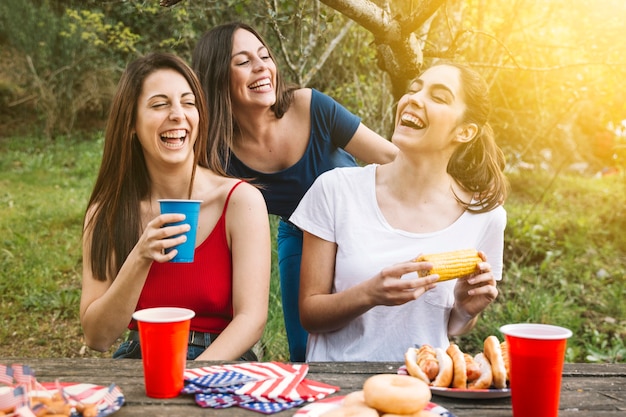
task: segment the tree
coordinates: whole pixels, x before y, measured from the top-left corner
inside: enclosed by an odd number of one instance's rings
[[[382,7],[369,0],[319,0],[323,3],[353,20],[373,34],[378,54],[378,64],[381,69],[390,75],[392,86],[392,93],[396,101],[405,91],[407,83],[417,75],[423,66],[423,62],[425,39],[430,23],[436,12],[446,0],[424,0],[408,1],[402,0],[384,1]]]
[[[324,4],[342,14],[366,29],[373,35],[378,55],[378,66],[389,75],[392,86],[392,94],[396,100],[404,93],[407,83],[418,74],[423,65],[424,36],[427,32],[430,20],[446,0],[422,0],[410,1],[402,0],[384,1],[381,6],[369,0],[319,0]],[[183,0],[161,0],[159,4],[167,8]],[[334,47],[346,33],[350,25],[347,25],[331,45]],[[325,61],[323,58],[315,67],[317,71]],[[278,27],[275,23],[274,28],[278,31]],[[290,62],[290,68],[295,68]]]

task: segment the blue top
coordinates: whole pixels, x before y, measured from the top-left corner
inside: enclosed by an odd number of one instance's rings
[[[252,178],[251,182],[262,186],[261,191],[267,204],[269,213],[288,219],[291,215],[306,192],[319,175],[336,167],[357,166],[355,159],[343,149],[354,135],[360,123],[360,118],[350,112],[330,97],[312,88],[310,111],[311,115],[311,131],[308,145],[301,159],[292,166],[286,169],[272,173],[265,173],[254,170],[244,164],[232,153],[228,166],[228,173],[238,178]]]

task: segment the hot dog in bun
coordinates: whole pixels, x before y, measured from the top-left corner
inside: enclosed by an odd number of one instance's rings
[[[490,361],[493,377],[493,383],[494,387],[499,389],[506,388],[507,376],[507,371],[505,365],[505,360],[503,356],[503,353],[500,342],[496,336],[491,335],[486,338],[484,342],[484,355]]]
[[[451,343],[446,351],[453,360],[453,378],[451,387],[465,389],[485,389],[490,387],[492,383],[492,373],[491,364],[482,352],[473,357],[466,353],[462,352],[460,348],[455,343]]]
[[[470,389],[487,389],[491,386],[493,378],[492,372],[491,365],[483,353],[478,353],[474,358],[475,363],[477,364],[480,370],[480,374],[479,377],[469,382],[467,388]]]
[[[405,354],[405,364],[409,375],[420,379],[432,386],[439,387],[449,387],[451,383],[453,375],[453,362],[449,355],[441,348],[434,348],[428,344],[424,344],[419,348],[409,348]]]

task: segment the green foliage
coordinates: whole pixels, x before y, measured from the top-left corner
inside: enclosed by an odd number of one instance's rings
[[[77,36],[95,49],[99,53],[103,53],[109,55],[113,52],[117,52],[122,54],[126,54],[130,52],[137,53],[136,45],[140,39],[139,35],[134,33],[120,21],[114,24],[107,22],[103,13],[86,10],[79,10],[69,9],[65,12],[69,18],[68,31],[60,31],[60,36],[70,38]]]
[[[36,94],[36,107],[44,133],[48,137],[72,132],[78,117],[88,112],[105,113],[112,87],[115,83],[115,61],[111,61],[111,54],[100,54],[99,50],[92,48],[89,37],[76,30],[76,17],[71,11],[66,15],[58,15],[44,2],[40,6],[17,0],[8,0],[0,4],[0,18],[2,22],[1,35],[23,58],[29,74],[28,78],[23,80],[24,87]],[[82,19],[90,19],[90,25],[98,20],[98,13],[82,13]]]
[[[270,3],[265,0],[182,2],[171,8],[160,7],[158,1],[144,2],[113,2],[60,0],[53,2],[7,0],[0,3],[0,44],[10,45],[25,60],[26,74],[21,82],[25,94],[34,94],[41,129],[47,137],[71,134],[77,128],[90,130],[102,126],[115,85],[123,68],[135,56],[157,50],[173,52],[188,60],[199,36],[211,27],[228,21],[241,20],[254,26],[264,35],[277,55],[279,68],[288,80],[299,83],[306,78],[306,85],[330,93],[360,116],[373,129],[383,132],[388,131],[389,111],[384,78],[375,65],[375,49],[371,47],[372,35],[355,25],[323,64],[318,61],[336,35],[348,21],[333,10],[316,2],[285,0]],[[0,98],[6,103],[13,99],[16,88],[3,88],[0,76]],[[25,106],[24,114],[32,110]]]
[[[626,296],[626,239],[623,234],[625,218],[626,189],[620,176],[601,178],[585,178],[578,176],[563,176],[548,178],[549,173],[527,172],[522,174],[510,174],[512,193],[507,204],[508,222],[505,234],[505,268],[502,282],[498,286],[500,294],[496,302],[484,312],[475,331],[461,338],[463,344],[472,346],[477,352],[487,334],[499,334],[498,329],[502,324],[517,322],[540,322],[560,325],[572,329],[574,336],[568,343],[567,360],[572,362],[595,361],[624,361],[624,341],[626,337],[626,307],[623,302]]]
[[[509,219],[505,236],[505,263],[503,280],[498,285],[500,293],[495,303],[482,314],[475,330],[457,340],[469,352],[479,351],[486,335],[499,334],[500,325],[515,322],[540,322],[561,325],[572,329],[574,335],[568,342],[567,362],[624,362],[626,331],[626,253],[625,220],[626,188],[622,177],[591,178],[563,176],[554,179],[541,172],[510,174],[512,193],[506,204]],[[111,352],[101,354],[85,349],[78,319],[78,308],[82,272],[81,245],[82,216],[100,161],[102,145],[101,134],[87,140],[60,138],[53,142],[25,137],[0,140],[0,243],[0,292],[2,299],[0,306],[0,356],[53,357],[110,356]],[[260,347],[265,360],[289,360],[283,321],[276,254],[274,246],[269,318]],[[274,236],[277,220],[273,215],[270,219]]]

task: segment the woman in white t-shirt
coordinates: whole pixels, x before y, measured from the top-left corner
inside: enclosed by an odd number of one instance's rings
[[[444,63],[431,67],[415,80],[398,104],[393,142],[400,150],[394,162],[383,165],[335,169],[320,176],[304,197],[290,220],[304,231],[300,295],[300,312],[302,324],[310,333],[307,349],[306,361],[402,361],[407,347],[427,343],[437,347],[447,347],[450,336],[464,334],[473,328],[479,315],[497,296],[496,281],[501,280],[506,212],[502,206],[507,193],[503,154],[496,144],[488,120],[490,105],[487,85],[476,72],[463,65]],[[433,264],[411,261],[423,253],[434,253],[475,247],[482,253],[485,261],[479,265],[481,272],[467,279],[457,279],[436,283],[437,275],[417,279],[417,271],[430,269]]]

